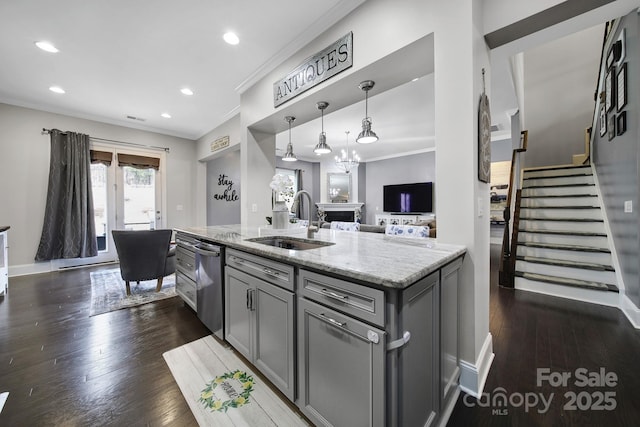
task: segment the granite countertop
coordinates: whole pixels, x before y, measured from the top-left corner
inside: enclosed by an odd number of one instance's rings
[[[431,238],[417,239],[404,239],[387,236],[381,233],[351,232],[323,229],[314,235],[313,239],[331,242],[336,244],[308,250],[289,250],[249,241],[245,239],[277,234],[268,228],[250,227],[238,225],[176,228],[176,231],[184,232],[222,245],[304,267],[307,267],[340,275],[349,278],[386,287],[403,289],[466,253],[466,247],[459,245],[442,244]],[[306,238],[306,228],[301,231],[289,230],[297,233],[291,237]]]

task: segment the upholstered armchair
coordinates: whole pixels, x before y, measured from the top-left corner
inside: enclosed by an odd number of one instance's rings
[[[169,247],[173,230],[165,229],[160,230],[113,230],[112,234],[119,260],[121,275],[126,284],[126,293],[130,296],[130,281],[139,281],[157,279],[156,293],[160,291],[164,277],[175,272],[175,249]]]

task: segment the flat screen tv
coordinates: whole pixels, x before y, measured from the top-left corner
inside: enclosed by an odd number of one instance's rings
[[[383,211],[391,213],[411,214],[430,213],[433,211],[432,205],[433,199],[433,182],[420,183],[393,185],[387,185],[383,186]]]

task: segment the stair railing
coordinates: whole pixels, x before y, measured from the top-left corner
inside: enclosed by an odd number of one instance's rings
[[[517,238],[517,217],[512,223],[511,219],[513,214],[518,212],[520,200],[520,178],[516,176],[516,172],[520,170],[520,153],[526,152],[527,148],[528,135],[528,131],[524,129],[521,133],[519,148],[513,149],[511,162],[509,184],[506,204],[504,208],[504,227],[503,238],[499,271],[499,285],[514,288],[515,252],[515,241]]]

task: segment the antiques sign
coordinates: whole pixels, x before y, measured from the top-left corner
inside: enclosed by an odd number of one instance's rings
[[[351,67],[353,63],[353,35],[350,31],[349,33],[306,60],[280,80],[274,83],[273,87],[274,103],[275,108],[326,80]]]
[[[212,142],[211,145],[211,152],[214,152],[229,146],[229,136],[226,136],[219,138]]]

